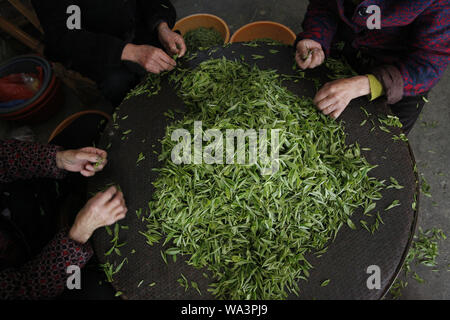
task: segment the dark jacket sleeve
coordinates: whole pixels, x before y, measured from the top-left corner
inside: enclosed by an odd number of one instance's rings
[[[51,145],[43,145],[36,143],[23,142],[15,140],[4,141],[0,140],[0,183],[8,183],[17,180],[22,180],[34,178],[41,178],[45,177],[58,179],[64,177],[66,173],[57,167],[56,162],[56,154],[60,149],[59,147]]]
[[[104,74],[111,68],[120,67],[122,52],[126,42],[116,37],[106,34],[90,32],[86,30],[69,30],[67,27],[67,8],[72,4],[70,0],[60,0],[56,1],[42,0],[32,0],[33,6],[40,20],[44,30],[46,45],[51,49],[50,56],[55,57],[76,70],[88,74]]]
[[[9,300],[22,299],[33,300],[57,297],[62,293],[65,287],[68,276],[67,271],[67,266],[77,266],[82,269],[92,256],[93,252],[89,244],[82,245],[70,239],[66,230],[57,234],[55,238],[47,245],[37,257],[20,268],[14,269],[8,269],[0,272],[0,300]]]
[[[335,1],[325,0],[310,0],[306,15],[303,24],[303,32],[298,35],[295,45],[296,46],[299,41],[305,39],[309,39],[314,40],[320,43],[326,55],[329,55],[332,41],[337,31],[338,23],[340,19]]]
[[[150,0],[138,0],[137,3],[138,13],[141,13],[143,18],[147,25],[149,32],[154,32],[159,24],[164,21],[167,22],[170,28],[174,28],[173,27],[176,21],[176,11],[174,7],[169,0],[160,0],[156,1]]]

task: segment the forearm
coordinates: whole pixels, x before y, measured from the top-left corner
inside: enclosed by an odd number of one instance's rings
[[[106,34],[101,34],[79,30],[66,33],[57,44],[64,59],[70,61],[72,68],[98,81],[98,77],[102,77],[112,69],[121,67],[122,63],[121,57],[127,42],[113,36]]]
[[[138,60],[136,52],[137,52],[137,48],[138,46],[131,43],[127,43],[124,47],[122,51],[121,58],[122,61],[130,61],[137,62]]]
[[[450,59],[450,55],[443,55],[426,52],[416,52],[399,61],[395,64],[402,78],[403,84],[403,96],[417,96],[425,94],[429,91],[439,82],[448,66]]]
[[[10,140],[8,141],[0,141],[0,182],[5,183],[11,182],[17,180],[21,180],[35,178],[49,177],[58,179],[64,177],[65,173],[62,169],[58,168],[56,159],[57,152],[61,150],[59,147],[51,145],[43,145],[36,143],[23,142],[15,140]]]
[[[16,269],[10,269],[0,272],[0,299],[4,300],[17,299],[34,299],[53,298],[61,294],[65,287],[68,275],[67,272],[67,266],[76,266],[83,268],[92,256],[93,252],[89,244],[82,245],[70,239],[68,235],[67,231],[61,231],[42,251],[35,259],[27,263],[23,267]]]
[[[409,46],[408,52],[395,62],[393,65],[397,70],[403,86],[402,96],[418,96],[424,94],[433,88],[441,78],[446,70],[450,60],[450,40],[449,36],[450,28],[450,13],[444,1],[430,1],[428,5],[414,21],[411,25],[409,34],[412,36],[408,41]]]
[[[370,71],[381,85],[383,90],[383,94],[386,96],[388,104],[394,104],[408,96],[418,96],[426,93],[434,87],[441,78],[449,63],[449,55],[443,54],[435,53],[430,50],[420,49],[416,49],[390,65],[382,65],[374,67]]]
[[[369,77],[366,75],[359,75],[361,76],[356,76],[351,79],[354,81],[354,85],[355,95],[357,97],[366,96],[371,94],[371,89]]]

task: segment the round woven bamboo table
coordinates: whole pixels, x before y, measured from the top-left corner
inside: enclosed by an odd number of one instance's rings
[[[110,235],[103,229],[94,234],[94,248],[101,263],[108,261],[116,266],[127,259],[119,273],[114,275],[113,286],[123,293],[122,299],[213,299],[206,290],[211,282],[203,276],[204,270],[197,270],[186,264],[186,259],[180,258],[174,263],[170,259],[167,266],[161,257],[162,244],[149,245],[139,232],[147,229],[135,212],[142,208],[144,212],[153,193],[152,181],[157,177],[152,169],[160,165],[157,159],[160,148],[158,140],[162,139],[170,119],[164,115],[168,110],[184,110],[183,103],[169,83],[166,75],[162,80],[160,94],[150,97],[143,95],[125,100],[117,112],[117,118],[121,129],[107,128],[102,138],[100,148],[110,145],[108,167],[90,182],[90,191],[100,190],[112,182],[122,187],[129,209],[128,217],[119,224],[129,227],[121,230],[119,243],[126,243],[120,250],[121,256],[113,253],[105,257],[106,252],[112,247]],[[307,282],[300,281],[300,297],[290,295],[290,299],[381,299],[389,289],[400,270],[410,245],[416,227],[417,213],[412,207],[417,191],[417,176],[414,171],[415,162],[408,143],[394,141],[392,137],[401,133],[400,129],[392,128],[390,134],[377,128],[371,132],[373,125],[359,125],[367,117],[359,107],[364,106],[376,123],[378,116],[389,114],[390,110],[383,99],[369,103],[366,98],[354,100],[341,117],[345,124],[348,144],[358,142],[361,147],[372,149],[363,153],[369,163],[379,166],[369,173],[381,180],[389,181],[389,177],[395,177],[404,188],[400,190],[392,189],[383,191],[383,198],[377,202],[377,208],[386,208],[396,199],[402,204],[389,211],[380,210],[384,223],[373,235],[359,225],[363,210],[356,211],[352,219],[358,227],[355,231],[346,226],[342,228],[334,242],[330,244],[327,252],[319,258],[312,255],[308,259],[314,267]],[[197,57],[181,66],[193,68],[203,61],[224,56],[230,59],[242,59],[263,69],[275,69],[281,74],[293,74],[293,48],[263,44],[256,47],[235,44],[217,50],[199,52]],[[307,72],[304,80],[286,82],[287,88],[300,96],[314,96],[316,89],[314,82],[307,78],[319,78],[323,83],[327,82],[327,70],[323,67]],[[381,289],[368,289],[368,266],[378,266],[381,273]],[[185,291],[177,281],[182,274],[198,284],[203,295],[192,289]],[[146,159],[136,165],[140,152],[145,153]],[[263,55],[264,59],[254,60],[251,55]],[[327,279],[331,280],[327,286],[321,287],[322,282]],[[132,130],[123,141],[123,131]],[[279,53],[269,52],[275,48]],[[374,222],[364,217],[367,222]]]

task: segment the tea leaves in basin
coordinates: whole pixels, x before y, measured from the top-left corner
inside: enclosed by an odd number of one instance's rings
[[[359,145],[346,145],[343,124],[323,115],[316,110],[311,99],[298,97],[283,86],[283,77],[272,70],[264,70],[239,62],[217,59],[204,62],[193,71],[183,71],[183,76],[177,76],[179,93],[190,110],[183,119],[175,122],[168,127],[160,159],[163,163],[158,178],[154,183],[156,190],[149,205],[150,211],[147,221],[149,236],[162,231],[166,238],[167,254],[188,255],[188,263],[196,268],[207,268],[213,276],[209,291],[218,299],[285,299],[290,292],[299,293],[299,280],[308,278],[312,266],[305,257],[309,253],[324,252],[327,246],[336,236],[341,227],[352,224],[350,218],[358,207],[369,210],[374,207],[374,201],[380,199],[383,183],[367,174],[373,167],[362,157]],[[259,159],[256,164],[173,164],[171,152],[178,143],[170,138],[174,130],[182,128],[190,131],[194,145],[194,121],[202,121],[203,130],[217,129],[224,133],[231,129],[279,130],[279,160],[279,170],[270,175],[261,175],[261,169],[268,166]],[[268,137],[269,150],[273,150],[272,140]],[[249,147],[249,138],[244,144]]]

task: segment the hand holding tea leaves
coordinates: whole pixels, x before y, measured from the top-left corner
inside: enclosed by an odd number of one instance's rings
[[[295,59],[301,69],[305,70],[306,69],[312,69],[317,67],[321,65],[325,60],[325,54],[322,48],[321,44],[313,40],[308,39],[304,39],[297,44],[296,55]]]
[[[163,50],[159,48],[153,46],[145,45],[135,45],[130,43],[125,46],[122,53],[122,60],[135,62],[140,65],[144,68],[149,72],[155,74],[159,74],[164,71],[170,71],[174,69],[177,63]]]
[[[81,173],[84,177],[90,177],[94,176],[96,172],[103,170],[107,162],[107,152],[93,147],[88,147],[77,150],[71,150],[61,151],[57,153],[56,157],[56,161],[58,168],[71,172],[77,172]]]
[[[103,192],[98,193],[96,196],[89,200],[83,209],[79,212],[69,233],[69,237],[73,240],[83,244],[87,242],[95,230],[101,227],[109,226],[124,218],[128,210],[125,203],[124,197],[122,192],[118,191],[116,187],[111,187]]]
[[[182,36],[177,33],[173,32],[168,26],[166,22],[162,22],[158,27],[158,36],[161,43],[169,54],[174,55],[178,55],[179,57],[183,57],[187,50],[185,42]]]
[[[314,102],[317,107],[323,114],[328,115],[335,119],[339,117],[351,101],[356,98],[370,94],[370,84],[367,76],[354,76],[356,77],[336,80],[325,84],[319,91],[314,99]]]

